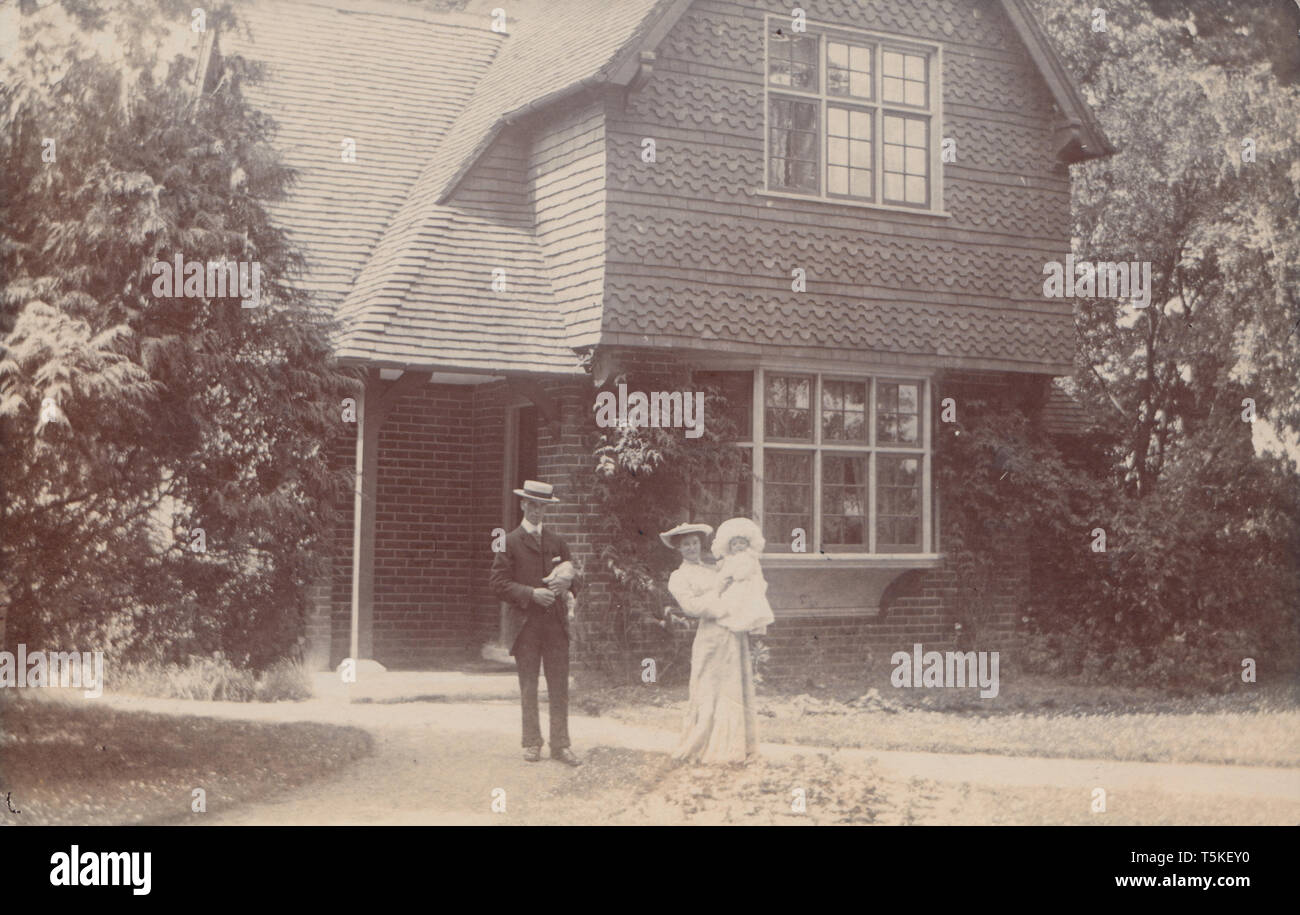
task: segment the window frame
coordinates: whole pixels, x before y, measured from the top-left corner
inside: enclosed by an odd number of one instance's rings
[[[771,37],[775,28],[789,28],[788,17],[770,13],[764,17],[763,68],[763,150],[762,185],[754,191],[764,196],[815,201],[936,216],[949,216],[943,209],[942,150],[942,44],[890,34],[809,20],[802,36],[816,39],[817,91],[771,84]],[[816,103],[818,150],[815,191],[771,186],[772,143],[771,106],[774,97]],[[887,113],[928,119],[926,202],[886,201],[884,166],[884,120]],[[829,186],[828,141],[830,107],[868,111],[871,115],[871,196],[832,193]],[[871,49],[871,98],[830,94],[827,89],[828,40]],[[883,56],[886,50],[925,57],[928,92],[927,105],[921,106],[884,100]],[[852,189],[852,172],[847,186]]]
[[[938,559],[938,505],[933,488],[934,433],[933,424],[934,373],[900,371],[893,367],[879,370],[791,364],[725,364],[710,365],[708,371],[753,372],[749,439],[733,443],[748,451],[751,471],[750,502],[755,520],[761,527],[765,524],[766,458],[768,451],[813,453],[810,510],[812,530],[806,531],[806,552],[774,551],[764,559],[780,565],[799,565],[831,559],[865,565],[922,565]],[[853,545],[826,545],[823,541],[823,455],[865,456],[867,460],[866,550],[855,549]],[[877,455],[914,455],[920,459],[920,545],[915,549],[878,544],[877,481]],[[814,426],[812,440],[767,439],[766,423],[766,393],[768,374],[812,376],[811,402]],[[843,381],[866,384],[866,440],[862,442],[824,439],[821,414],[823,382]],[[881,383],[918,384],[918,443],[912,444],[877,442],[877,387]]]

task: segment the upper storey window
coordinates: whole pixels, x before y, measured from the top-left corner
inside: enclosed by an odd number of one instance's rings
[[[786,17],[770,17],[767,22],[766,95],[766,186],[768,191],[931,211],[939,208],[935,176],[938,162],[939,47],[894,39],[873,33],[810,26],[807,32],[793,33]]]

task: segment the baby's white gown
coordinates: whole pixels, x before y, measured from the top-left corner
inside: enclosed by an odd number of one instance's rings
[[[774,622],[774,616],[766,596],[768,585],[763,576],[758,553],[750,548],[723,558],[717,567],[720,577],[730,577],[734,579],[721,594],[716,605],[721,616],[716,622],[734,632],[746,632],[766,626]]]

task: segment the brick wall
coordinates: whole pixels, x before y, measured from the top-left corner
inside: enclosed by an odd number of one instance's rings
[[[498,604],[487,588],[492,529],[501,526],[506,410],[513,395],[502,381],[475,386],[430,385],[398,401],[381,431],[374,630],[375,658],[390,668],[433,667],[472,657],[498,632]],[[978,649],[993,649],[1008,644],[1029,591],[1029,571],[1025,563],[1000,570],[989,606],[991,614],[973,634],[968,608],[960,605],[954,571],[942,568],[910,572],[887,591],[879,615],[781,617],[764,640],[771,653],[765,674],[770,680],[801,676],[811,670],[850,671],[919,641],[940,650],[958,646],[975,634]],[[613,642],[607,627],[611,581],[597,560],[592,508],[583,499],[580,474],[590,460],[594,388],[590,379],[572,379],[542,383],[559,410],[559,423],[538,417],[538,476],[556,485],[563,501],[549,512],[547,522],[566,538],[588,577],[580,609],[581,628],[592,649],[574,652],[575,669],[598,667],[592,651],[609,651]],[[336,505],[339,522],[332,540],[333,579],[313,589],[317,610],[307,625],[318,658],[327,652],[332,666],[348,653],[351,591],[352,499],[345,486]],[[948,373],[939,380],[937,396],[1031,396],[1036,382],[990,373]],[[675,356],[662,350],[619,353],[616,365],[629,370],[665,372],[680,366]],[[332,446],[329,457],[338,467],[353,467],[355,428],[349,427]],[[663,652],[648,640],[633,649],[650,657]],[[517,504],[510,503],[511,528],[517,521]],[[966,618],[962,634],[954,625]]]

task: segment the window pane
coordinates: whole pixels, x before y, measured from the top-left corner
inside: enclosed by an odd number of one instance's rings
[[[788,27],[781,27],[769,33],[768,52],[768,62],[769,84],[813,91],[818,89],[817,57],[817,37],[791,33]]]
[[[731,372],[696,372],[693,377],[696,390],[702,390],[706,396],[706,415],[710,417],[722,416],[738,440],[748,440],[751,436],[753,405],[752,388],[754,374],[750,371],[735,371]]]
[[[833,106],[828,109],[828,131],[829,135],[838,136],[848,136],[848,113],[845,109]]]
[[[791,187],[814,192],[818,189],[818,182],[814,163],[799,161],[794,163],[791,173]]]
[[[864,413],[846,413],[844,420],[844,440],[865,442],[867,438],[867,430]]]
[[[882,381],[877,383],[877,442],[881,444],[919,444],[920,385],[916,383],[903,383]],[[878,472],[889,472],[889,468],[878,468]]]
[[[886,141],[883,151],[885,190],[885,201],[919,204],[924,205],[928,199],[928,165],[930,151],[928,145],[929,121],[923,116],[906,117],[887,113],[884,117]]]
[[[811,402],[812,378],[808,376],[780,375],[769,372],[766,376],[765,405],[765,436],[770,439],[791,439],[808,441],[812,439],[812,415]]]
[[[912,54],[887,50],[882,53],[882,71],[884,75],[882,90],[883,100],[892,103],[900,103],[922,107],[928,107],[928,58],[922,54]]]
[[[690,521],[702,521],[715,527],[728,518],[741,516],[750,517],[753,511],[752,493],[753,487],[752,453],[750,448],[737,448],[736,452],[724,466],[718,467],[706,479],[702,480],[694,496]]]
[[[817,131],[817,103],[772,97],[769,109],[769,186],[775,188],[814,191],[818,188],[817,173],[819,139]]]
[[[828,45],[827,94],[843,96],[850,95],[869,99],[871,93],[871,52],[869,48],[848,45],[832,41]]]
[[[866,382],[823,380],[822,433],[823,441],[854,441],[865,442],[865,408]]]
[[[791,158],[805,162],[814,162],[817,157],[818,138],[812,131],[788,131],[788,142],[786,155]]]
[[[907,147],[905,151],[905,171],[910,175],[919,175],[924,176],[927,170],[926,151],[922,148],[917,148]]]
[[[823,455],[822,462],[822,542],[825,547],[865,546],[865,521],[867,461],[866,456]]]
[[[770,551],[789,553],[793,530],[798,527],[810,534],[812,529],[812,453],[765,450],[764,455],[764,535]]]
[[[884,119],[884,139],[886,144],[902,144],[904,139],[904,133],[903,118],[895,116],[886,116]]]
[[[872,161],[871,137],[871,117],[869,113],[855,110],[850,111],[836,106],[828,106],[828,122],[832,125],[827,138],[828,193],[859,196],[870,200],[872,193],[870,166]],[[849,165],[855,168],[851,171],[839,167]]]
[[[787,389],[795,407],[805,410],[809,407],[811,401],[812,379],[805,377],[797,377],[787,382]]]
[[[920,549],[920,458],[877,455],[877,545],[881,550]]]

